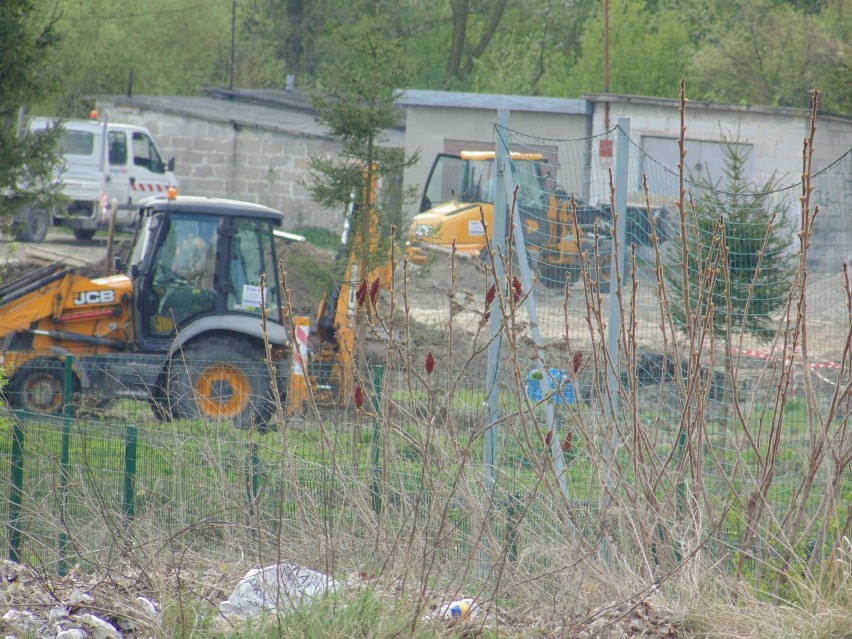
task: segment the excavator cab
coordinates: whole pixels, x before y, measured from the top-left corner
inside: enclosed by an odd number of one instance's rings
[[[169,346],[179,331],[202,320],[209,324],[216,318],[228,325],[243,316],[260,317],[265,306],[269,321],[280,323],[282,315],[273,232],[279,221],[278,217],[267,213],[268,209],[259,206],[252,216],[246,214],[245,203],[240,203],[240,210],[228,210],[226,201],[218,200],[214,203],[204,198],[181,198],[175,202],[159,201],[143,213],[128,274],[134,281],[135,303],[135,331],[137,344],[147,351]],[[261,291],[261,274],[265,274],[265,288]]]

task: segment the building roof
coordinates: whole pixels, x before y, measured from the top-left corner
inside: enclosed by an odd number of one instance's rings
[[[566,114],[591,115],[593,108],[592,103],[584,99],[568,99],[532,96],[505,95],[416,90],[399,91],[397,93],[397,103],[403,106],[412,106],[478,109],[489,110],[506,109],[512,111],[541,112]]]
[[[722,111],[801,117],[808,118],[811,114],[811,110],[802,108],[760,105],[734,104],[716,103],[705,101],[690,100],[688,102],[688,109]],[[618,94],[584,94],[583,98],[594,103],[615,103],[674,108],[680,105],[680,99]],[[852,121],[852,117],[820,111],[818,116],[847,122]]]
[[[228,123],[238,127],[250,127],[293,134],[304,137],[332,138],[326,126],[317,122],[307,96],[303,93],[269,90],[243,90],[209,89],[201,96],[132,96],[112,95],[96,96],[96,100],[118,105],[203,119],[215,122]],[[404,146],[404,132],[401,128],[385,131],[387,145],[400,147]]]

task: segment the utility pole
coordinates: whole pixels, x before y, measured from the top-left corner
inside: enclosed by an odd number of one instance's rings
[[[609,48],[609,0],[604,0],[604,93],[609,95],[610,87],[610,71]],[[607,99],[605,103],[605,131],[610,130],[610,103]]]
[[[231,35],[230,48],[230,57],[229,80],[229,90],[233,90],[234,84],[235,62],[235,30],[236,14],[237,0],[233,0],[232,7]]]

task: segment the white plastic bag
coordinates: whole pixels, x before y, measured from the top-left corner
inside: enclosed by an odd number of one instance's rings
[[[341,586],[332,577],[304,567],[292,564],[280,564],[262,568],[250,570],[237,585],[227,601],[222,602],[219,607],[221,612],[230,613],[253,614],[265,610],[272,612],[286,612],[304,603],[309,603],[315,596],[335,591]]]

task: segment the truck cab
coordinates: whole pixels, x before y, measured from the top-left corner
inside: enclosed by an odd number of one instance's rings
[[[164,160],[149,131],[143,127],[93,119],[63,121],[58,150],[61,157],[60,170],[57,179],[62,180],[61,193],[67,198],[65,206],[45,210],[36,206],[27,213],[32,219],[21,220],[19,237],[26,241],[41,242],[50,223],[57,222],[69,225],[78,239],[91,239],[99,227],[109,222],[108,204],[114,200],[117,204],[116,221],[118,225],[132,225],[135,221],[139,203],[143,199],[157,193],[165,194],[169,188],[179,186],[174,173],[174,159]],[[49,118],[31,118],[28,125],[29,133],[36,133],[58,125],[60,121]]]

